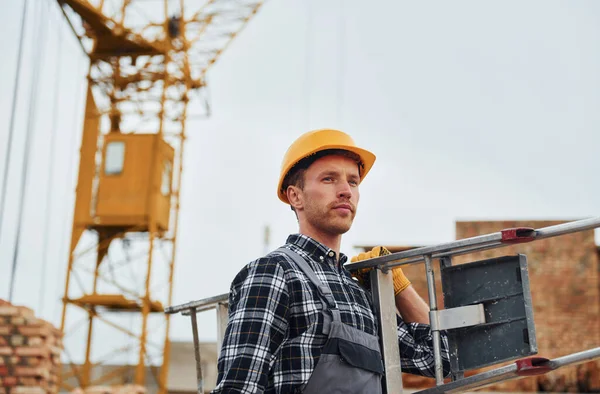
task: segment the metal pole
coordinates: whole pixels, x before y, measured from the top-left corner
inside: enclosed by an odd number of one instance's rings
[[[583,231],[592,229],[600,227],[600,217],[596,217],[587,219],[565,223],[557,225],[547,227],[536,230],[536,239],[542,239],[551,237],[558,236],[570,233]]]
[[[584,362],[590,361],[600,357],[600,346],[595,348],[580,352],[571,354],[554,359],[550,360],[547,364],[552,370],[554,370],[566,365],[578,364]]]
[[[454,393],[461,393],[472,389],[484,387],[494,383],[518,379],[530,376],[539,375],[555,370],[567,365],[574,365],[596,359],[600,357],[600,347],[549,360],[537,357],[532,358],[535,362],[527,362],[528,359],[519,360],[511,364],[464,378],[444,385],[419,391],[414,394],[431,394]]]
[[[385,374],[382,380],[383,384],[384,392],[391,394],[402,393],[403,388],[401,364],[398,342],[396,309],[394,296],[392,275],[391,271],[384,272],[379,269],[373,269],[370,274],[371,286],[375,311],[379,324],[379,331],[381,347],[385,370]]]
[[[219,302],[227,302],[229,293],[226,293],[219,295],[200,300],[188,302],[188,303],[173,306],[165,307],[165,313],[170,314],[181,312],[185,315],[190,314],[191,309],[196,309],[197,312],[201,312],[202,310],[211,309],[215,307]]]
[[[434,246],[424,247],[377,257],[372,259],[346,264],[346,268],[351,271],[367,268],[379,267],[389,269],[400,266],[423,262],[425,255],[429,255],[433,258],[458,255],[478,251],[496,248],[553,237],[571,233],[600,228],[600,216],[588,219],[580,220],[528,231],[523,230],[524,234],[508,237],[515,229],[506,229],[495,233],[463,239]]]
[[[226,329],[228,321],[228,304],[226,303],[219,302],[216,307],[217,319],[217,359],[220,353],[225,334]]]
[[[433,340],[433,345],[436,383],[438,385],[443,385],[443,367],[441,355],[441,337],[437,320],[435,316],[437,309],[437,300],[435,286],[435,279],[431,255],[425,255],[426,276],[428,289],[429,302],[430,310],[429,314]]]
[[[415,394],[435,394],[458,393],[464,392],[468,390],[485,386],[495,383],[512,379],[519,378],[516,374],[516,364],[511,364],[504,367],[487,371],[483,373],[464,378],[447,384],[416,392]]]
[[[197,322],[196,310],[191,307],[190,312],[192,326],[193,336],[195,355],[196,368],[197,378],[197,388],[199,394],[203,394],[203,382],[201,362],[201,358],[199,340]]]

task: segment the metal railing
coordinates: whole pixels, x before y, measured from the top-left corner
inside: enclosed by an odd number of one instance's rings
[[[196,368],[198,394],[204,394],[203,386],[204,386],[201,362],[201,357],[197,321],[197,313],[215,309],[217,313],[217,355],[219,353],[225,332],[228,319],[228,293],[207,298],[202,300],[194,301],[175,306],[170,306],[165,308],[165,313],[170,314],[180,313],[191,317],[191,322],[193,334],[193,339]]]

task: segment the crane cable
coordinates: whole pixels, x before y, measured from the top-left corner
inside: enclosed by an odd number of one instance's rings
[[[2,220],[4,217],[4,208],[7,189],[8,172],[11,156],[11,148],[14,131],[14,127],[16,110],[19,87],[21,65],[22,61],[26,21],[28,12],[28,0],[23,0],[23,9],[21,23],[21,28],[18,48],[17,63],[14,88],[13,93],[12,105],[9,124],[7,147],[3,172],[2,184],[2,188],[0,192],[0,242],[1,240]]]
[[[29,171],[30,164],[31,140],[32,135],[35,130],[35,122],[37,111],[37,102],[39,87],[39,82],[40,66],[45,55],[45,47],[46,35],[43,30],[46,28],[46,19],[44,17],[40,6],[38,20],[34,30],[36,30],[33,55],[34,57],[33,70],[32,68],[33,80],[30,89],[30,93],[27,126],[25,136],[25,144],[22,165],[22,174],[18,200],[19,206],[16,235],[10,280],[9,295],[9,302],[12,302],[13,298],[15,278],[20,245],[20,239],[23,217],[25,193]]]
[[[305,89],[305,106],[307,126],[305,130],[309,130],[311,127],[311,110],[310,67],[310,57],[312,36],[313,22],[313,15],[311,3],[312,0],[306,0],[307,8],[307,27],[305,41],[305,81],[304,85]]]
[[[41,276],[41,280],[39,296],[39,313],[43,315],[45,305],[44,300],[46,299],[45,294],[46,273],[48,257],[47,256],[48,243],[50,231],[49,230],[52,209],[53,195],[51,189],[54,172],[55,152],[55,142],[58,123],[57,108],[57,104],[59,100],[59,90],[62,73],[60,72],[62,60],[62,40],[63,36],[61,27],[57,18],[55,18],[55,25],[58,27],[56,36],[58,48],[56,53],[56,65],[54,75],[54,97],[51,114],[52,118],[51,124],[49,148],[50,149],[48,170],[46,175],[47,183],[47,190],[44,209],[45,215],[45,219],[43,235],[44,237],[42,251]]]
[[[345,56],[345,52],[346,32],[345,23],[344,0],[340,0],[339,24],[338,39],[338,67],[336,111],[337,122],[342,128],[343,115],[342,107],[343,108],[345,69],[346,71],[345,64],[346,59]]]
[[[77,127],[79,119],[78,104],[80,103],[82,93],[79,88],[81,61],[81,57],[76,57],[75,63],[76,77],[72,79],[75,81],[75,92],[71,97],[75,98],[75,103],[71,123],[72,129],[71,134],[71,138],[66,140],[68,141],[76,142],[78,128]],[[62,241],[69,237],[67,233],[68,229],[67,222],[68,216],[63,213],[60,227],[61,231],[61,235],[59,239],[62,240],[59,253],[59,261],[65,256],[70,243],[68,239],[67,242]],[[69,157],[67,161],[68,168],[72,171],[67,175],[70,175],[66,178],[73,182],[74,175],[73,171],[78,171],[78,167],[74,162],[75,158],[76,146],[71,146],[69,150]],[[60,201],[67,202],[71,193],[71,188],[65,187],[62,197]],[[65,272],[57,269],[56,283],[60,283],[61,277]],[[58,307],[62,305],[62,301],[56,303],[52,316],[56,316],[58,312]],[[70,257],[68,254],[66,261],[68,261]],[[77,182],[78,181],[74,181],[76,186]]]

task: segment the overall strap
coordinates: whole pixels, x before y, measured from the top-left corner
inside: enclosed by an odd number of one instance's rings
[[[325,311],[330,311],[334,321],[341,322],[340,312],[337,308],[333,295],[330,288],[322,283],[317,277],[315,273],[306,260],[296,252],[286,248],[280,247],[275,251],[283,253],[292,259],[315,286],[317,289],[321,298]],[[329,325],[324,323],[324,333],[329,334]]]

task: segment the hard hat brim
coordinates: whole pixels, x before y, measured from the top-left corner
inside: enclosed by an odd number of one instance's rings
[[[333,144],[331,145],[327,145],[321,146],[309,152],[294,162],[289,164],[283,171],[278,184],[278,196],[281,201],[287,204],[290,204],[287,198],[286,191],[282,189],[284,181],[289,171],[300,161],[312,155],[322,151],[336,149],[348,151],[357,154],[360,158],[363,165],[361,173],[361,184],[364,179],[372,167],[377,157],[370,151],[355,146],[345,145]]]

